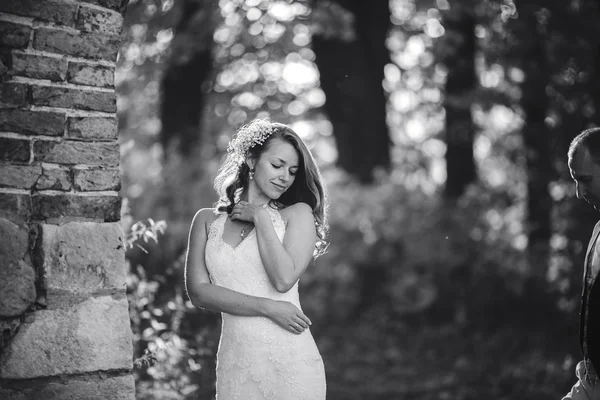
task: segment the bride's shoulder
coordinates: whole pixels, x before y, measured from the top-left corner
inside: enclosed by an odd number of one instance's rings
[[[313,211],[311,207],[306,203],[302,202],[297,203],[293,204],[284,208],[280,210],[282,217],[287,221],[291,219],[304,219],[313,218]]]
[[[215,208],[202,208],[195,213],[194,219],[197,220],[207,221],[216,219],[221,213]]]

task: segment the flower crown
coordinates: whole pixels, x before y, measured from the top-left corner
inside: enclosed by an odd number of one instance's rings
[[[267,119],[256,119],[241,127],[230,141],[227,147],[227,151],[238,165],[240,165],[244,162],[249,150],[258,144],[262,145],[275,130],[271,121]]]

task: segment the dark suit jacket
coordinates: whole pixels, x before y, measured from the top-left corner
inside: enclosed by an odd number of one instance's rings
[[[590,292],[588,310],[587,330],[586,334],[587,342],[588,355],[597,373],[600,373],[600,273],[596,278]],[[586,282],[587,267],[591,254],[591,250],[595,241],[597,241],[600,233],[600,220],[595,227],[587,249],[584,266],[584,276],[580,317],[580,344],[583,349],[584,325],[584,312],[586,304],[587,287]],[[595,245],[595,253],[600,255],[600,242]],[[594,263],[596,264],[600,263],[600,257],[596,256]]]

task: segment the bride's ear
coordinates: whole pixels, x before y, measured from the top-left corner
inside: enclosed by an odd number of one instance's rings
[[[255,160],[249,157],[246,160],[246,162],[250,170],[254,170],[255,168]]]

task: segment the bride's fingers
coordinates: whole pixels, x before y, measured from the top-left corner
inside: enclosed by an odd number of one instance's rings
[[[300,318],[297,318],[296,320],[296,324],[297,324],[303,328],[303,329],[307,329],[308,327],[308,326],[307,322],[306,322]]]
[[[300,320],[301,320],[308,325],[311,325],[312,323],[310,319],[305,315],[302,313],[297,316]]]

